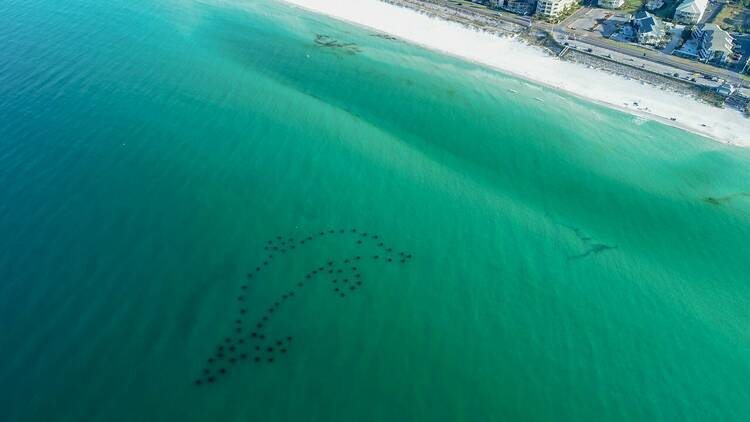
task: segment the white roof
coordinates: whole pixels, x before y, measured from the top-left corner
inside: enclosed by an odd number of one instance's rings
[[[706,10],[708,0],[685,0],[677,7],[677,11],[693,11],[696,13],[701,13]]]

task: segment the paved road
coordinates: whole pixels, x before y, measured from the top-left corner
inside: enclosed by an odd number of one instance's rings
[[[742,83],[743,86],[750,87],[750,83],[744,82],[737,73],[725,69],[712,67],[704,65],[693,65],[679,61],[675,57],[656,51],[648,51],[641,53],[636,52],[629,48],[617,46],[613,43],[608,42],[592,37],[582,37],[572,32],[557,27],[554,31],[564,39],[571,35],[576,35],[576,40],[583,43],[620,53],[634,58],[645,59],[661,64],[670,66],[684,71],[712,76],[730,81],[736,84]]]
[[[525,17],[506,12],[499,12],[488,9],[471,8],[471,12],[495,18],[505,22],[547,31],[551,33],[559,42],[575,35],[577,41],[608,50],[641,60],[646,60],[663,65],[669,66],[686,72],[703,74],[726,80],[738,85],[750,88],[750,83],[744,80],[735,72],[712,66],[701,64],[695,65],[681,61],[676,57],[657,51],[647,50],[643,52],[634,51],[626,46],[619,46],[614,43],[605,41],[597,36],[579,31],[572,31],[568,29],[568,23],[572,22],[591,11],[591,7],[582,7],[561,22],[555,25],[542,21],[531,21],[530,17]],[[466,7],[458,7],[444,0],[433,0],[430,2],[446,7],[466,12]]]
[[[557,36],[558,41],[574,36],[578,41],[625,55],[643,60],[649,60],[661,64],[673,67],[677,69],[693,73],[698,73],[711,76],[733,82],[735,84],[750,87],[750,83],[746,82],[735,72],[725,69],[703,64],[694,64],[686,63],[673,56],[657,51],[646,50],[642,52],[636,52],[624,45],[620,46],[615,43],[605,41],[597,35],[579,31],[572,31],[568,29],[567,23],[571,22],[588,13],[592,9],[583,7],[559,24],[552,28],[553,34]],[[539,27],[548,30],[549,24],[545,24],[547,27]]]

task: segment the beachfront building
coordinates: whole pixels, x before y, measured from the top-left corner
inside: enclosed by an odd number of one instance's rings
[[[635,31],[639,43],[644,45],[663,46],[667,39],[667,33],[665,25],[659,18],[646,11],[640,11],[633,16],[631,23]]]
[[[659,9],[664,5],[664,1],[662,0],[648,0],[645,5],[645,9],[652,11]]]
[[[674,22],[688,25],[697,24],[701,19],[706,9],[708,0],[684,0],[676,9],[674,17]]]
[[[536,14],[546,18],[554,18],[559,16],[572,7],[577,3],[577,0],[538,0],[537,5]]]
[[[692,36],[698,41],[698,56],[701,61],[707,62],[711,62],[719,64],[725,64],[727,60],[733,53],[734,40],[732,36],[717,25],[713,24],[704,24],[697,26]]]
[[[490,0],[490,5],[494,7],[510,11],[517,14],[526,15],[531,15],[534,11],[538,0]]]
[[[598,5],[603,8],[612,9],[616,9],[620,7],[624,4],[624,0],[598,0]]]

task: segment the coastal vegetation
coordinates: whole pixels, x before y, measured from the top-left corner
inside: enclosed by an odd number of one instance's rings
[[[519,34],[520,37],[529,44],[544,47],[554,54],[558,54],[565,48],[554,37],[551,32],[543,30],[539,31],[532,31]]]
[[[713,21],[725,30],[745,33],[750,33],[750,0],[745,0],[746,5],[734,4],[726,4]]]
[[[691,26],[686,26],[681,33],[681,37],[682,41],[680,44],[681,45],[685,42],[689,41],[692,37],[692,35],[695,29],[695,25],[689,25]]]
[[[632,13],[637,11],[641,9],[645,3],[645,1],[643,0],[625,0],[624,4],[620,10],[624,12],[627,12]]]
[[[658,9],[649,12],[666,21],[672,21],[677,7],[681,2],[681,0],[663,0],[664,4]]]
[[[696,97],[705,102],[714,106],[719,107],[724,107],[725,97],[717,93],[715,90],[704,87],[702,87],[696,90]]]

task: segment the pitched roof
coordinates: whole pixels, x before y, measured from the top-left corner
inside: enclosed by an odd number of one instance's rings
[[[697,13],[701,13],[706,10],[708,0],[685,0],[675,9],[682,12],[691,11]]]
[[[703,46],[711,51],[720,51],[726,54],[732,54],[733,38],[725,31],[721,29],[718,25],[712,24],[705,24],[701,26],[703,31],[702,42]]]
[[[650,13],[643,11],[641,11],[635,14],[634,23],[639,33],[664,32],[664,26],[662,21]]]

